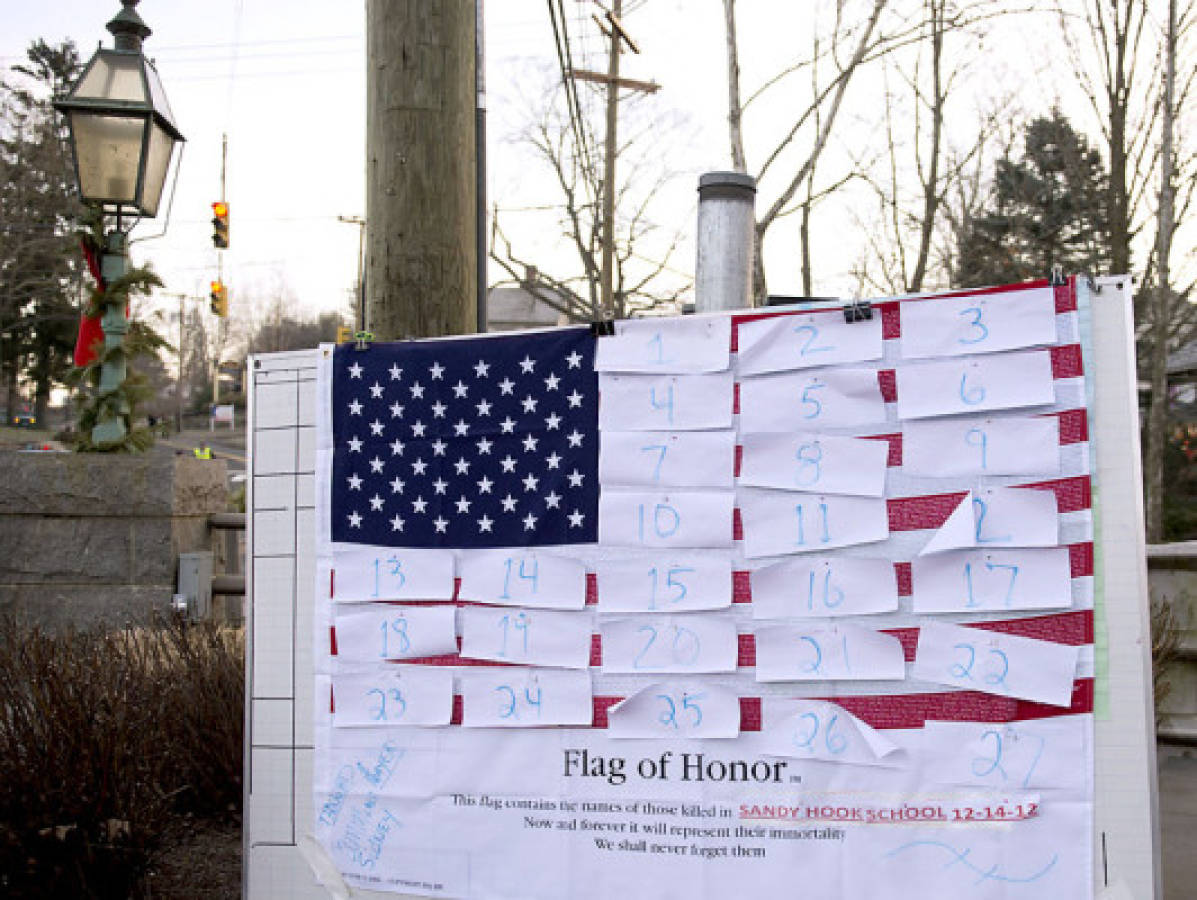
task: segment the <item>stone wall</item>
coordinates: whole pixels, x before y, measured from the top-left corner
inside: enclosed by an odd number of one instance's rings
[[[228,509],[226,463],[152,452],[144,454],[63,454],[0,452],[0,615],[8,614],[51,627],[146,621],[155,610],[167,610],[176,585],[178,553],[213,549],[207,521],[210,514]]]

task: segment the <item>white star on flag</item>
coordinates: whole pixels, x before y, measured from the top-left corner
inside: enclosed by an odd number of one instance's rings
[[[360,379],[364,370],[362,366],[356,362],[348,368],[349,373],[351,378]]]

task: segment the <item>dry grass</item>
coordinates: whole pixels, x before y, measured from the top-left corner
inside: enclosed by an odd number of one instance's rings
[[[0,892],[8,896],[125,897],[137,895],[140,877],[159,840],[183,817],[228,818],[237,815],[241,796],[243,681],[243,637],[240,631],[172,622],[150,629],[119,629],[53,634],[8,621],[0,623]]]

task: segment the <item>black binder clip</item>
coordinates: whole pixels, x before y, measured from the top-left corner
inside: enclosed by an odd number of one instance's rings
[[[846,303],[843,308],[844,319],[848,323],[852,323],[869,320],[873,319],[873,310],[869,301],[860,300]]]
[[[1062,266],[1057,264],[1052,267],[1049,279],[1049,284],[1054,287],[1062,286],[1066,284],[1066,279],[1064,275]]]
[[[590,325],[591,334],[595,337],[613,336],[615,332],[613,319],[593,321]]]
[[[354,334],[355,342],[355,350],[360,351],[368,349],[370,344],[374,338],[373,333],[368,331],[359,331]]]

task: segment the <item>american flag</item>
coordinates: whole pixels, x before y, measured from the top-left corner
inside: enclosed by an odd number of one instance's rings
[[[494,338],[387,343],[360,350],[350,343],[335,348],[332,391],[334,452],[331,496],[332,540],[392,546],[478,548],[585,543],[597,540],[598,477],[597,377],[593,365],[595,338],[587,327]]]

